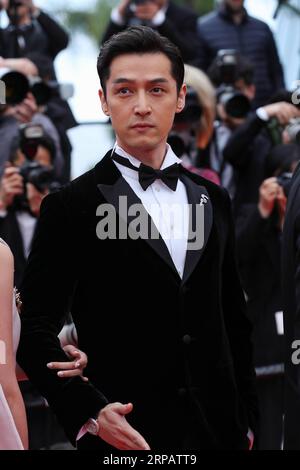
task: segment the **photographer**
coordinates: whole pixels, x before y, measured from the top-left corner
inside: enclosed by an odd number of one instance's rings
[[[256,91],[254,83],[254,67],[246,58],[238,54],[237,50],[223,49],[218,52],[217,58],[213,62],[207,73],[216,88],[217,106],[217,118],[214,124],[214,130],[210,147],[210,164],[212,169],[217,172],[221,180],[222,186],[226,188],[232,198],[234,198],[236,186],[234,170],[231,164],[224,158],[223,151],[232,133],[245,122],[253,104]]]
[[[244,0],[222,0],[216,11],[200,18],[198,28],[198,34],[201,45],[198,49],[198,55],[197,66],[206,71],[209,67],[220,49],[228,48],[237,50],[253,63],[254,67],[254,81],[257,91],[255,99],[255,107],[265,105],[270,96],[280,89],[284,87],[284,80],[282,67],[280,63],[276,46],[273,35],[268,25],[262,21],[249,15],[244,7]]]
[[[55,147],[51,138],[46,134],[41,126],[29,124],[21,130],[20,135],[14,142],[14,147],[8,164],[0,181],[0,236],[6,239],[10,246],[14,255],[15,263],[15,285],[19,288],[34,234],[41,203],[50,190],[57,188],[53,171],[53,164],[55,160]]]
[[[7,11],[10,22],[7,28],[0,30],[0,56],[7,58],[14,58],[27,57],[29,53],[34,52],[44,55],[53,61],[59,52],[66,48],[68,44],[68,36],[58,23],[44,12],[35,6],[32,0],[0,0],[0,6]]]
[[[282,97],[278,95],[279,102],[270,104],[257,109],[255,113],[249,115],[246,121],[235,130],[229,139],[224,149],[223,154],[225,160],[231,164],[235,171],[236,189],[234,200],[234,207],[236,214],[242,204],[256,203],[258,196],[258,189],[266,176],[266,169],[265,171],[266,160],[273,146],[282,142],[284,128],[289,125],[290,121],[295,118],[300,117],[300,110],[295,106],[291,104],[291,95],[290,102],[281,101]],[[276,128],[274,131],[274,123]]]
[[[122,0],[117,7],[112,10],[110,22],[102,38],[102,44],[113,35],[126,29],[128,26],[141,24],[149,26],[155,29],[162,35],[170,39],[180,50],[185,63],[192,63],[196,59],[199,42],[197,35],[197,15],[190,9],[176,4],[175,2],[166,0]]]
[[[19,105],[3,107],[0,111],[0,139],[1,143],[0,160],[0,178],[4,171],[5,164],[9,159],[13,142],[17,137],[19,133],[19,128],[20,124],[28,123],[41,124],[53,141],[55,146],[56,154],[54,165],[56,176],[60,181],[64,162],[60,142],[59,135],[55,127],[51,121],[46,115],[39,113],[34,97],[29,93],[23,101]]]
[[[254,362],[256,369],[260,411],[260,424],[258,450],[281,450],[283,434],[283,372],[284,352],[282,315],[283,305],[281,282],[281,255],[282,231],[286,210],[287,197],[291,180],[292,174],[300,158],[300,147],[295,144],[275,146],[268,158],[266,166],[268,178],[260,185],[257,204],[247,204],[242,206],[237,221],[237,240],[238,258],[243,287],[247,295],[247,307],[249,317],[253,324]]]

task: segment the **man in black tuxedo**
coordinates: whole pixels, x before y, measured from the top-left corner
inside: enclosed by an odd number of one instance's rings
[[[300,330],[299,320],[300,298],[299,258],[300,240],[300,166],[299,164],[294,173],[291,188],[289,194],[283,236],[283,243],[282,248],[283,252],[282,267],[283,297],[284,311],[285,357],[285,380],[284,431],[284,446],[285,450],[300,450],[300,409],[299,362]]]
[[[198,18],[195,12],[189,8],[179,5],[172,1],[166,0],[121,0],[117,6],[112,11],[110,20],[102,39],[102,43],[106,42],[112,35],[120,32],[130,26],[137,25],[146,25],[155,29],[162,35],[167,37],[180,49],[184,62],[192,64],[197,58],[200,45],[197,30],[197,24]]]
[[[29,260],[22,289],[22,333],[17,360],[52,406],[72,442],[82,449],[122,450],[143,449],[161,450],[182,449],[248,449],[247,429],[255,430],[257,409],[250,339],[250,328],[245,312],[245,303],[237,272],[234,251],[234,233],[227,192],[184,169],[166,141],[175,116],[185,105],[184,65],[178,50],[170,41],[148,27],[140,26],[131,28],[113,37],[103,46],[98,61],[98,70],[102,88],[99,93],[103,110],[111,119],[116,135],[116,146],[94,168],[57,193],[47,197],[43,203],[37,233]],[[89,360],[87,370],[88,384],[77,378],[60,381],[48,362],[67,360],[56,338],[70,310],[78,333],[78,346],[87,353]]]

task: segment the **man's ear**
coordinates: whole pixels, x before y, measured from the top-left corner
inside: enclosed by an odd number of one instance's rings
[[[177,101],[176,113],[179,113],[184,109],[185,105],[185,100],[187,89],[186,85],[184,84],[183,84],[180,91],[178,96]]]
[[[104,93],[105,92],[101,89],[99,89],[99,92],[98,92],[101,104],[102,109],[105,115],[110,116],[110,114],[108,108],[108,107]]]

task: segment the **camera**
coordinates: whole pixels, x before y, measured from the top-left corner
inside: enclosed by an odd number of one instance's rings
[[[28,161],[20,167],[20,174],[23,178],[25,187],[27,183],[33,184],[38,191],[42,193],[47,189],[51,189],[51,186],[54,181],[54,171],[52,167],[45,166],[33,161]]]
[[[288,135],[291,142],[295,144],[300,145],[300,118],[292,118],[289,122],[285,127],[280,124],[276,117],[272,117],[274,118],[270,119],[266,126],[268,133],[273,145],[277,145],[283,143],[282,135],[283,131],[286,131]]]
[[[300,143],[300,118],[294,118],[290,120],[288,125],[285,127],[285,131],[287,132],[291,142],[299,145]]]
[[[176,123],[188,123],[188,124],[192,123],[199,122],[201,118],[203,110],[196,92],[193,88],[189,87],[188,86],[187,90],[185,102],[185,106],[182,112],[176,114],[174,122]]]
[[[179,158],[186,154],[191,156],[195,150],[195,142],[196,140],[194,130],[194,125],[199,123],[202,116],[203,110],[196,91],[192,87],[188,87],[185,102],[185,106],[182,112],[176,114],[174,121],[175,128],[170,133],[167,141],[175,153]]]
[[[218,51],[216,62],[219,77],[221,84],[217,90],[217,98],[219,103],[223,105],[227,115],[233,118],[243,118],[251,111],[251,104],[249,99],[242,93],[237,90],[234,85],[238,78],[238,72],[239,56],[236,50],[232,49],[223,49]]]
[[[19,210],[23,211],[29,210],[29,206],[27,197],[26,184],[31,183],[41,194],[47,190],[50,192],[54,192],[60,189],[61,185],[55,180],[55,172],[52,164],[48,166],[40,164],[34,160],[40,145],[45,146],[53,156],[55,151],[55,147],[53,142],[45,133],[42,126],[33,124],[29,124],[20,128],[19,141],[19,147],[26,158],[25,163],[19,168],[19,172],[23,179],[24,183],[24,188],[22,196],[16,196],[13,203],[14,210]]]
[[[4,82],[6,90],[6,104],[14,106],[21,103],[26,97],[29,91],[31,92],[35,98],[38,105],[46,105],[52,97],[59,96],[63,99],[66,100],[72,97],[74,89],[72,85],[67,84],[61,85],[55,81],[45,81],[38,77],[36,77],[29,79],[23,74],[19,72],[4,69],[0,77],[3,82]]]
[[[294,175],[290,172],[285,172],[278,176],[277,179],[277,183],[282,187],[286,197],[288,197],[292,181],[292,176]]]

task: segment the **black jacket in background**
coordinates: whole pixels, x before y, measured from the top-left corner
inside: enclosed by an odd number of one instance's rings
[[[180,50],[185,63],[191,63],[196,59],[199,46],[199,40],[197,36],[197,15],[190,9],[186,7],[180,6],[171,1],[168,6],[166,13],[166,19],[163,24],[154,28],[162,35],[170,39]],[[114,34],[116,34],[126,29],[130,24],[130,20],[123,26],[118,25],[110,21],[102,39],[102,44]]]
[[[197,65],[201,68],[206,71],[211,64],[220,49],[235,49],[242,55],[249,59],[253,64],[255,73],[254,80],[257,92],[254,107],[264,105],[275,92],[284,87],[283,71],[279,59],[273,35],[267,24],[247,14],[246,9],[243,22],[239,25],[234,24],[230,14],[223,4],[218,10],[199,19],[198,30],[198,34],[201,41],[200,47],[198,51]]]
[[[20,28],[20,34],[24,37],[25,47],[21,52],[16,46],[16,42],[15,40],[16,34],[14,30],[10,25],[6,28],[0,30],[0,55],[6,58],[27,57],[28,54],[33,53],[43,55],[54,60],[57,54],[67,47],[69,39],[68,35],[62,27],[57,22],[44,12],[42,10],[38,17],[32,21],[31,25],[26,25]]]
[[[253,326],[254,356],[254,363],[256,367],[262,367],[281,364],[284,362],[284,336],[278,334],[276,325],[275,312],[282,311],[281,264],[281,233],[276,224],[276,214],[266,219],[262,218],[256,204],[248,204],[241,208],[236,224],[238,261],[243,287],[247,295],[247,304],[248,314]]]
[[[233,202],[235,216],[239,211],[240,207],[245,204],[257,203],[259,195],[259,187],[267,176],[266,169],[267,158],[272,147],[272,143],[265,129],[266,123],[259,118],[255,112],[247,118],[244,124],[240,125],[231,135],[223,151],[224,160],[231,164],[234,170],[236,190]]]

